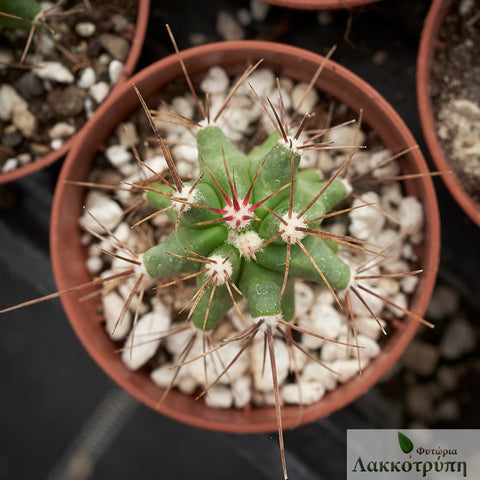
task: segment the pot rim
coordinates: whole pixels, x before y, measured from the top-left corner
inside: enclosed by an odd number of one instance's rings
[[[68,217],[65,211],[73,204],[81,203],[84,189],[68,190],[64,181],[79,174],[79,168],[90,169],[84,165],[91,160],[85,152],[93,149],[102,129],[102,118],[113,105],[123,109],[127,102],[138,102],[130,86],[124,84],[95,112],[95,120],[91,121],[71,150],[63,166],[54,196],[51,225],[51,247],[54,275],[59,292],[73,286],[69,272],[74,254],[83,255],[80,245],[76,247],[79,252],[65,252],[62,246],[66,243],[72,251],[75,246],[72,242],[78,242],[79,230],[75,214]],[[316,404],[301,407],[295,406],[282,407],[283,427],[290,428],[321,418],[346,405],[364,393],[390,368],[403,352],[417,330],[418,322],[410,318],[400,322],[379,356],[357,377],[328,394]],[[269,66],[282,63],[286,75],[298,80],[300,75],[311,77],[325,57],[292,46],[260,41],[233,41],[205,45],[184,50],[181,55],[188,68],[206,71],[203,60],[207,61],[209,66],[216,64],[218,56],[232,62],[234,56],[242,54],[242,68],[262,56]],[[70,322],[78,337],[95,361],[121,386],[140,401],[154,409],[163,390],[137,372],[130,372],[117,355],[113,357],[113,343],[108,338],[98,317],[95,325],[86,325],[84,313],[78,313],[76,296],[62,295],[61,300]],[[193,398],[172,390],[159,411],[172,418],[198,427],[227,432],[248,433],[275,431],[277,427],[274,408],[252,408],[248,410],[219,410],[200,405]],[[325,76],[334,78],[331,88],[338,88],[344,98],[336,97],[358,112],[356,105],[360,93],[362,104],[367,104],[377,111],[383,110],[383,117],[372,124],[385,144],[385,135],[380,135],[387,124],[395,130],[395,137],[387,137],[391,147],[397,151],[416,144],[409,130],[391,106],[370,86],[354,74],[330,60],[316,84],[323,85]],[[424,315],[434,285],[439,257],[439,218],[434,188],[430,176],[415,180],[426,209],[425,226],[425,277],[420,279],[418,290],[422,292],[416,296],[410,308],[418,315]],[[152,89],[169,74],[171,78],[181,75],[177,55],[171,55],[138,72],[131,80],[142,92],[142,87]],[[424,172],[429,171],[418,147],[407,155],[409,165],[414,164],[417,170]],[[121,116],[114,112],[108,131],[100,134],[106,140],[115,126],[132,111],[125,107],[129,111]],[[365,109],[363,117],[367,124],[372,122],[370,112]],[[355,86],[354,94],[345,91],[345,85]],[[92,339],[92,330],[100,333]],[[144,92],[145,97],[156,90]],[[189,404],[180,409],[181,402]],[[65,223],[70,223],[73,233]],[[287,61],[294,64],[288,68]]]
[[[467,192],[459,179],[455,174],[436,133],[436,123],[429,88],[435,52],[438,46],[438,35],[444,20],[453,4],[453,0],[433,0],[422,30],[417,62],[417,72],[416,76],[418,108],[423,134],[432,159],[439,171],[452,171],[451,174],[442,175],[442,179],[451,194],[466,214],[480,227],[480,207]]]
[[[293,9],[318,10],[326,10],[349,9],[366,5],[377,2],[380,0],[260,0],[270,4]]]
[[[114,90],[124,83],[134,72],[138,61],[140,57],[147,29],[150,9],[150,0],[139,0],[138,5],[137,20],[136,20],[134,36],[131,43],[129,52],[123,68],[119,78],[113,87],[108,96],[110,96]],[[65,156],[74,143],[74,138],[83,130],[84,126],[80,130],[62,144],[62,146],[35,160],[10,172],[0,173],[0,184],[14,181],[43,169]]]

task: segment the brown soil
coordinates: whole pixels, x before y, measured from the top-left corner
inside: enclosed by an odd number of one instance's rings
[[[437,130],[440,141],[456,174],[462,182],[467,192],[480,204],[480,85],[480,56],[478,50],[480,43],[480,0],[475,0],[472,8],[462,15],[459,8],[460,2],[454,2],[445,20],[439,36],[440,45],[436,52],[432,71],[431,86],[432,101],[437,124]]]

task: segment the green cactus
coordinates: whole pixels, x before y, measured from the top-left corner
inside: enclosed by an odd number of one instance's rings
[[[198,291],[189,315],[196,327],[203,330],[210,330],[216,327],[241,293],[249,302],[250,312],[254,319],[273,317],[289,321],[294,317],[294,297],[291,293],[295,277],[327,284],[332,291],[346,289],[350,280],[350,269],[336,254],[336,248],[321,236],[320,224],[323,216],[348,195],[348,187],[343,180],[321,181],[313,171],[298,172],[302,151],[296,148],[294,139],[274,133],[260,146],[247,155],[239,151],[228,139],[218,126],[208,125],[199,130],[197,137],[201,177],[196,184],[182,182],[173,171],[174,185],[161,184],[150,187],[146,199],[156,208],[168,211],[171,219],[176,222],[176,228],[164,241],[148,250],[143,255],[144,268],[151,277],[160,278],[178,274],[191,274],[197,272]]]
[[[0,33],[5,29],[11,29],[9,30],[19,29],[28,31],[31,29],[32,23],[40,12],[41,8],[36,0],[0,0]]]

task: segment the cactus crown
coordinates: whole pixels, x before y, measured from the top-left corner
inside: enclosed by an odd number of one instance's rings
[[[336,254],[336,245],[324,238],[320,225],[324,216],[349,194],[347,183],[336,178],[324,182],[314,170],[299,171],[302,150],[295,146],[295,139],[276,131],[246,155],[238,150],[217,125],[206,125],[197,132],[197,140],[201,177],[195,182],[183,182],[176,172],[173,161],[169,162],[172,181],[150,186],[146,196],[151,205],[166,212],[175,223],[176,229],[160,243],[144,253],[143,260],[146,271],[151,277],[160,278],[178,274],[197,277],[198,292],[194,300],[188,317],[198,329],[207,330],[213,329],[241,295],[247,298],[252,318],[276,317],[288,321],[292,319],[295,311],[293,290],[295,277],[324,283],[333,291],[346,288],[350,280],[350,269]],[[166,157],[170,155],[165,146]]]

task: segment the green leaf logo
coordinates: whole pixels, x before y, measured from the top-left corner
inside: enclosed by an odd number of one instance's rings
[[[410,453],[413,449],[413,444],[412,442],[407,436],[400,432],[396,432],[398,433],[398,438],[400,446],[403,452],[406,454]]]

